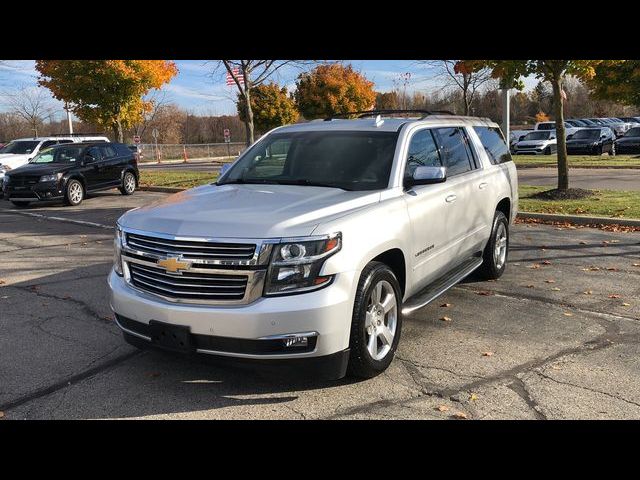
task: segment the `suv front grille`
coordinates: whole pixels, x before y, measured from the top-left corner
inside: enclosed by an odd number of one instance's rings
[[[181,275],[169,274],[161,269],[130,262],[129,269],[132,284],[138,288],[159,295],[175,298],[182,298],[192,300],[234,300],[238,301],[244,298],[248,280],[248,275],[224,275],[216,274],[214,270],[212,274],[190,273],[185,273]]]
[[[157,255],[179,255],[186,259],[196,259],[200,258],[205,259],[228,260],[247,260],[253,258],[256,246],[255,244],[219,243],[212,243],[200,241],[166,239],[164,238],[156,238],[139,234],[127,233],[126,238],[127,244],[134,249],[140,251]]]
[[[27,186],[31,186],[36,184],[39,182],[40,176],[27,175],[15,176],[11,175],[8,184],[13,187]]]

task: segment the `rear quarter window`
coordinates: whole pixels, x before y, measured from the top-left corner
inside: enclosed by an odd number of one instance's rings
[[[499,128],[493,127],[475,126],[474,130],[478,136],[492,164],[499,164],[512,161],[509,149]]]

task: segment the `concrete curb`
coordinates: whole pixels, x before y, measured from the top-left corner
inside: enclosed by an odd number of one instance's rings
[[[567,222],[580,225],[618,225],[634,227],[640,227],[640,219],[629,219],[606,217],[580,216],[576,215],[550,214],[544,213],[518,212],[518,218],[525,219],[533,219],[554,222]]]
[[[636,170],[640,169],[640,166],[570,166],[570,169],[590,169],[599,170],[614,169],[612,170],[627,169]],[[536,164],[524,164],[518,165],[516,162],[516,168],[519,169],[547,168],[552,169],[557,169],[557,164],[544,164],[540,165]]]
[[[153,192],[168,193],[175,193],[180,192],[186,190],[185,188],[171,187],[146,186],[141,186],[136,190]]]

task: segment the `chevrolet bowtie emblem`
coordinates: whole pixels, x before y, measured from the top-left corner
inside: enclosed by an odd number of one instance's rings
[[[158,261],[157,265],[164,268],[168,272],[175,273],[179,273],[180,271],[189,269],[191,266],[191,262],[186,261],[182,261],[177,257],[170,257]]]

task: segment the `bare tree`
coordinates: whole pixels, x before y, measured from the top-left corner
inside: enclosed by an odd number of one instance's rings
[[[474,100],[477,94],[492,78],[490,69],[484,69],[471,72],[459,67],[459,60],[429,60],[420,62],[434,69],[435,73],[434,77],[441,80],[443,84],[442,90],[458,90],[461,92],[464,109],[464,115],[469,115]]]
[[[238,95],[244,100],[245,112],[245,117],[246,143],[248,147],[254,140],[254,134],[253,113],[250,100],[252,88],[262,84],[276,72],[286,65],[295,65],[301,67],[313,62],[294,60],[222,60],[217,63],[213,70],[212,75],[219,73],[220,67],[222,65],[227,74],[231,76],[238,91]]]
[[[166,92],[158,90],[159,91],[153,91],[153,93],[145,99],[150,102],[151,106],[150,110],[143,113],[141,121],[137,124],[134,127],[135,134],[141,137],[146,131],[150,124],[152,124],[156,118],[165,108],[169,103],[167,100],[167,96]]]
[[[38,128],[44,121],[46,117],[50,119],[55,109],[52,104],[51,98],[45,88],[26,86],[23,85],[14,92],[5,92],[6,104],[10,112],[15,114],[27,122],[36,137],[38,134]]]

